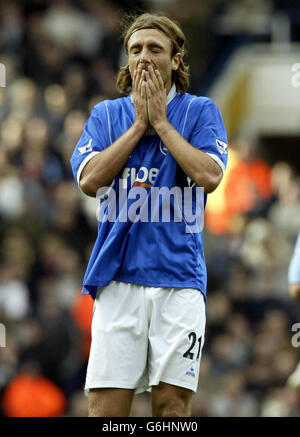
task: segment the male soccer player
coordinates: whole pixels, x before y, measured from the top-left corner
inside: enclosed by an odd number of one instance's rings
[[[104,199],[107,211],[114,204],[106,220],[99,220],[97,239],[89,261],[83,283],[83,293],[90,293],[95,300],[92,327],[92,340],[85,387],[89,394],[89,416],[129,416],[134,393],[152,390],[152,416],[190,416],[191,396],[197,389],[205,326],[206,272],[203,248],[203,236],[199,228],[191,228],[185,212],[189,208],[181,196],[187,188],[192,191],[190,211],[198,218],[203,212],[207,194],[215,190],[222,178],[227,162],[227,137],[220,112],[211,99],[191,95],[186,92],[189,84],[188,68],[183,61],[185,37],[178,25],[164,15],[146,13],[136,17],[128,26],[124,33],[124,44],[128,57],[128,65],[121,68],[117,80],[118,90],[128,96],[99,103],[93,109],[71,159],[75,179],[84,193]],[[158,205],[164,212],[170,207],[170,220],[163,219],[154,207],[150,210],[156,218],[149,221],[139,218],[156,188],[171,193],[169,204],[158,195]],[[132,220],[133,201],[137,196],[138,192],[143,199]],[[196,197],[198,187],[203,187],[204,197]],[[108,186],[110,194],[103,195]]]

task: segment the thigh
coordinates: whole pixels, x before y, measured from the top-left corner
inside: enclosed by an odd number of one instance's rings
[[[149,377],[151,386],[157,385],[161,382],[191,390],[195,392],[197,390],[202,349],[204,342],[204,338],[206,319],[204,298],[200,291],[193,289],[159,289],[153,300],[153,307],[149,332]]]
[[[143,301],[142,289],[124,283],[113,282],[107,287],[103,288],[97,296],[94,309],[92,324],[92,340],[88,365],[85,389],[87,391],[93,388],[109,388],[132,389],[138,387],[147,363],[147,321]]]
[[[98,388],[96,389],[90,389],[88,396],[88,405],[89,417],[129,417],[133,398],[134,394],[134,390],[121,389],[115,388]]]

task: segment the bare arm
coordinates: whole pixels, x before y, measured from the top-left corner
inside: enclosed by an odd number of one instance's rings
[[[145,75],[146,91],[148,106],[149,121],[184,172],[199,186],[204,188],[205,192],[209,193],[215,190],[219,184],[222,178],[222,170],[218,164],[208,155],[190,144],[180,134],[169,122],[166,115],[166,91],[160,73],[150,68]]]
[[[210,156],[193,146],[183,138],[177,130],[168,122],[163,121],[154,125],[155,130],[171,153],[182,169],[199,187],[203,187],[205,192],[209,193],[215,190],[219,184],[222,178],[222,171],[220,167]]]
[[[84,193],[91,196],[95,196],[99,187],[109,186],[114,178],[119,172],[124,165],[132,151],[144,134],[144,130],[143,126],[133,122],[133,125],[120,137],[111,145],[106,149],[100,152],[96,155],[87,163],[82,172],[79,184]]]
[[[91,196],[95,196],[99,187],[109,186],[114,178],[119,172],[124,165],[132,151],[142,137],[145,133],[148,127],[148,116],[146,102],[145,90],[142,85],[142,81],[144,77],[144,72],[140,69],[136,69],[134,74],[133,81],[135,116],[135,120],[132,126],[126,132],[107,148],[96,155],[87,163],[82,172],[79,183],[82,191]]]

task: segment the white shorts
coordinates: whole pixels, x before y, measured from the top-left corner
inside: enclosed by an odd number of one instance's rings
[[[105,388],[103,387],[135,389],[136,394],[148,390],[154,385],[158,385],[160,381],[192,390],[197,391],[201,354],[203,345],[206,319],[204,298],[201,292],[195,289],[161,288],[142,286],[128,283],[112,281],[107,287],[99,287],[95,301],[92,323],[92,339],[85,388],[86,393],[91,388]]]

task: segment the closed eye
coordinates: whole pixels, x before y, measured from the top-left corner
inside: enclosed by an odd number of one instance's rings
[[[148,45],[148,49],[152,51],[150,52],[157,54],[159,53],[164,49],[156,43],[151,43]],[[138,43],[136,44],[134,44],[128,51],[134,55],[139,54],[142,49],[142,45]]]

